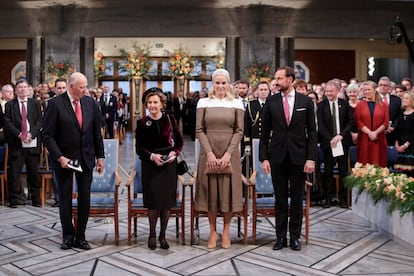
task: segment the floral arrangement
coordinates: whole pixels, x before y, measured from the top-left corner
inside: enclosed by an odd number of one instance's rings
[[[194,62],[191,56],[188,51],[180,47],[170,54],[169,63],[170,70],[173,78],[175,78],[184,77],[188,79],[191,78],[191,74],[193,70],[194,66]]]
[[[366,191],[371,197],[375,204],[381,200],[386,200],[390,203],[389,210],[391,212],[395,210],[399,210],[401,216],[414,211],[414,178],[408,177],[404,174],[398,173],[390,173],[389,168],[383,168],[369,164],[363,165],[357,162],[352,170],[352,174],[347,177],[345,184],[348,188],[354,187],[358,189],[358,195],[364,191]]]
[[[135,77],[142,78],[147,76],[148,72],[152,68],[152,63],[150,57],[151,49],[152,47],[148,44],[141,45],[137,45],[135,42],[132,47],[133,47],[133,52],[128,52],[121,48],[120,51],[121,55],[128,61],[120,66],[120,69],[125,72],[128,72],[130,77],[134,78]]]
[[[216,48],[217,53],[212,59],[216,64],[216,68],[219,69],[220,69],[224,68],[225,64],[225,46],[223,42],[219,42]]]
[[[95,52],[94,55],[94,74],[96,78],[98,78],[104,76],[105,74],[106,67],[104,61],[104,57],[103,53],[99,52]]]
[[[270,70],[271,66],[270,64],[265,62],[256,61],[246,67],[245,70],[246,74],[247,74],[250,85],[254,87],[255,86],[261,81],[265,81],[269,82],[271,81]]]
[[[54,87],[54,81],[59,78],[63,78],[68,79],[69,75],[75,71],[73,66],[71,62],[67,61],[55,62],[52,57],[48,57],[45,64],[44,71],[46,74],[46,79],[50,87]]]

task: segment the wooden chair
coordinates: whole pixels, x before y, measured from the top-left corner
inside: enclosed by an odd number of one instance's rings
[[[195,210],[194,205],[195,201],[194,192],[194,185],[197,185],[196,180],[197,171],[194,176],[188,181],[182,180],[184,184],[190,187],[190,193],[191,197],[190,201],[191,205],[191,214],[190,225],[191,223],[190,235],[191,245],[199,244],[200,240],[199,227],[199,217],[208,217],[208,212],[199,211]],[[233,213],[233,216],[237,217],[238,223],[238,237],[242,236],[241,235],[241,218],[243,218],[244,226],[243,237],[244,235],[244,243],[247,244],[248,234],[248,201],[245,193],[243,196],[243,210],[240,212]],[[195,141],[195,162],[197,168],[200,151],[200,144],[198,138]],[[247,181],[243,181],[244,184],[248,185]],[[223,215],[219,212],[218,216],[220,217]],[[246,191],[249,189],[243,189]]]
[[[142,182],[141,161],[137,155],[135,158],[135,167],[134,171],[130,174],[129,178],[126,184],[128,191],[128,244],[131,244],[132,235],[136,240],[137,236],[137,222],[138,218],[148,217],[148,209],[144,208],[143,195]],[[170,209],[170,217],[176,217],[176,238],[179,238],[179,219],[181,219],[181,241],[184,246],[185,242],[185,187],[186,186],[182,185],[182,194],[180,199],[178,189],[177,192],[177,199],[175,207]],[[134,231],[132,234],[132,218],[134,221]],[[181,188],[178,185],[177,189]]]
[[[42,146],[41,160],[41,164],[42,164],[39,169],[39,172],[41,180],[41,203],[43,207],[45,204],[48,189],[47,185],[48,183],[52,184],[52,171],[50,167],[49,166],[49,155],[47,150],[46,147]],[[49,185],[52,186],[53,188],[53,185]]]
[[[335,180],[335,189],[336,187],[335,195],[339,202],[339,184],[340,182],[339,169],[336,163],[335,162],[333,169],[333,176]],[[319,167],[314,169],[319,169],[321,174],[324,175],[325,171],[325,166],[324,162],[325,158],[324,157],[324,153],[319,144],[318,146],[318,161]]]
[[[2,165],[1,169],[0,170],[0,176],[1,192],[2,206],[6,205],[5,204],[5,187],[7,183],[7,171],[8,153],[8,149],[7,145],[2,145],[4,146],[0,146],[0,165]]]
[[[90,211],[90,217],[114,217],[115,239],[115,244],[119,244],[118,201],[118,189],[121,182],[121,179],[118,173],[118,139],[104,139],[105,159],[105,170],[101,175],[94,170],[91,188]],[[74,219],[74,224],[77,225],[78,208],[77,200],[75,197],[72,202],[72,212]],[[76,183],[76,179],[75,177],[74,191],[77,192]]]
[[[271,174],[266,174],[262,171],[261,164],[259,160],[259,139],[253,139],[252,143],[253,165],[253,173],[249,181],[253,184],[251,187],[251,191],[253,202],[252,207],[253,217],[252,241],[254,245],[256,240],[257,217],[276,217],[274,191],[271,176]],[[310,223],[309,217],[310,213],[310,192],[312,183],[307,181],[305,182],[306,187],[305,191],[306,193],[303,205],[303,216],[305,219],[305,236],[306,244],[308,244]]]

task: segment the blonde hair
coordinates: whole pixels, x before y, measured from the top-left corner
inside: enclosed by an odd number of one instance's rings
[[[412,108],[414,108],[414,91],[412,90],[410,91],[405,91],[404,94],[408,94],[408,95],[410,99]]]
[[[371,80],[367,81],[366,81],[362,83],[362,85],[366,85],[370,86],[374,89],[375,93],[375,103],[377,104],[382,103],[382,98],[377,90],[378,85],[373,81],[369,81]]]
[[[228,98],[230,100],[234,99],[235,97],[234,93],[233,88],[230,84],[230,76],[228,71],[224,69],[218,69],[214,71],[212,75],[212,80],[213,84],[210,88],[208,93],[208,97],[211,98],[215,95],[214,86],[214,79],[219,76],[222,76],[226,78],[227,84],[228,85],[226,93],[226,98]]]

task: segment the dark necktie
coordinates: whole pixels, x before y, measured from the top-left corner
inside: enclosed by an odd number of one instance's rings
[[[336,135],[337,133],[337,129],[336,114],[336,109],[335,102],[332,102],[332,112],[333,128],[333,134]]]
[[[82,127],[82,112],[80,106],[79,100],[74,100],[73,102],[75,106],[75,114],[77,118],[78,122],[80,126],[81,129]]]
[[[21,125],[22,138],[25,139],[27,135],[28,131],[27,126],[27,113],[25,103],[25,101],[21,101],[22,106],[21,111],[21,116],[22,120]]]

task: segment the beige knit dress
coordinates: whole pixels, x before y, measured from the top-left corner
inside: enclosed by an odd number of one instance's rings
[[[199,211],[207,211],[238,212],[242,210],[242,192],[241,169],[239,143],[240,143],[243,133],[244,114],[242,102],[238,99],[229,100],[228,98],[221,99],[209,97],[200,99],[197,106],[196,127],[196,136],[200,142],[200,153],[198,162],[197,175],[195,205],[195,209]],[[231,163],[234,171],[233,175],[213,174],[206,175],[205,171],[207,166],[207,153],[212,152],[220,159],[226,151],[231,154]]]

